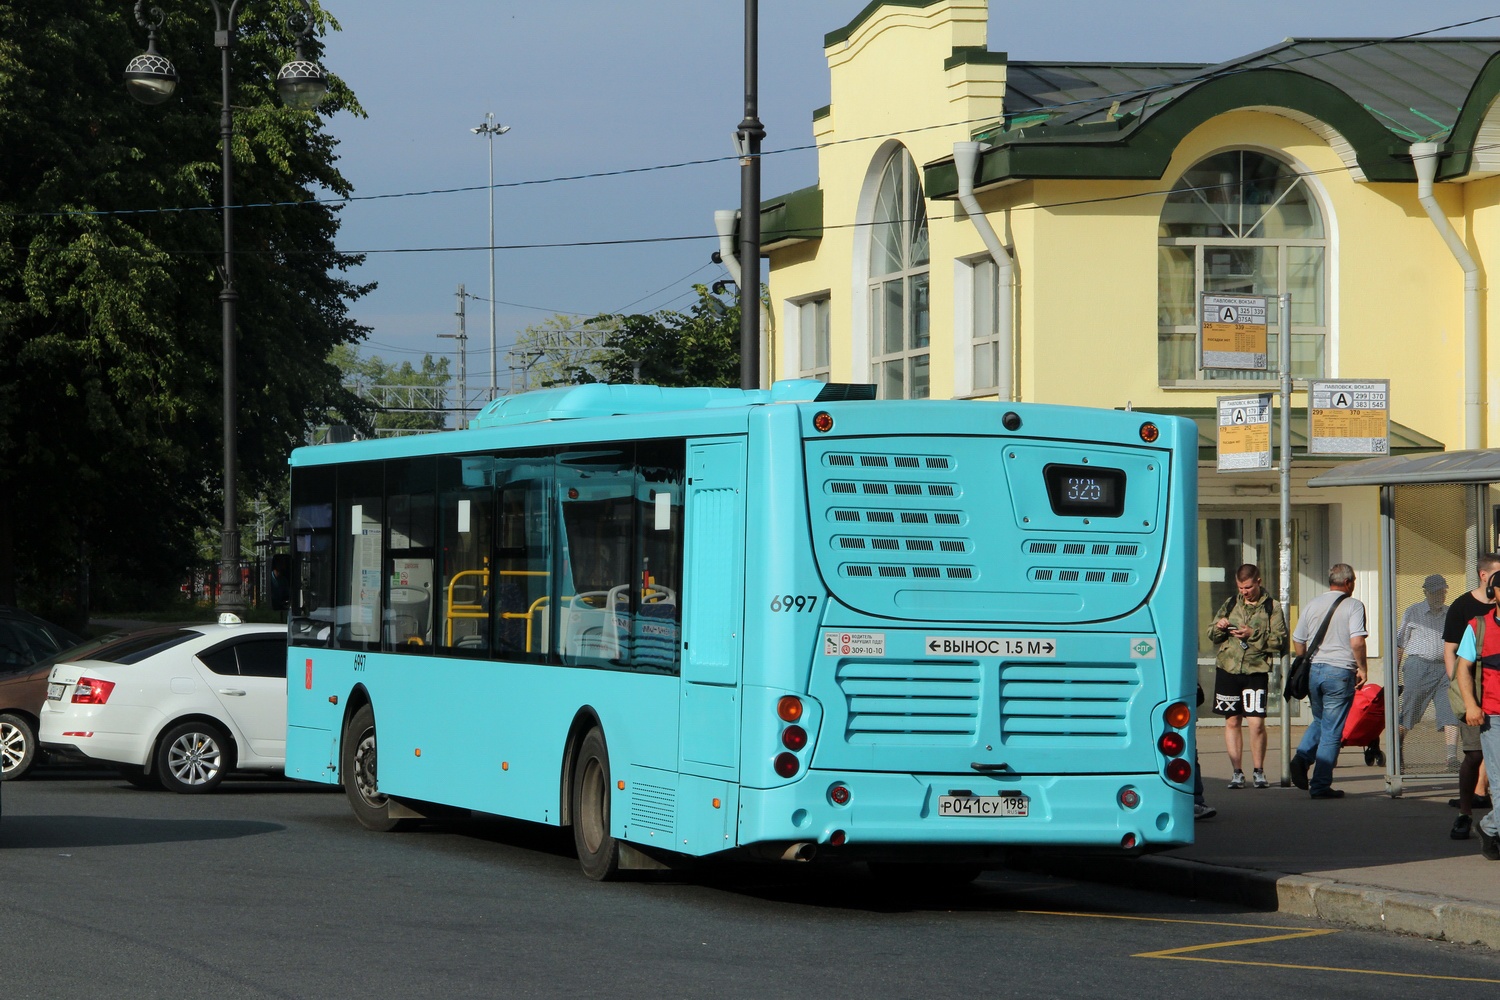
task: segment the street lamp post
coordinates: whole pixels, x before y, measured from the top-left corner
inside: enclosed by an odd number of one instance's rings
[[[759,389],[761,371],[760,350],[760,229],[761,144],[766,132],[758,116],[758,0],[745,0],[744,9],[744,116],[736,135],[741,157],[740,285],[741,385],[742,389]]]
[[[223,286],[219,296],[222,308],[223,495],[224,500],[218,597],[215,608],[220,612],[241,613],[248,606],[240,586],[240,545],[237,525],[236,382],[236,311],[238,296],[234,279],[232,114],[231,99],[232,44],[241,0],[224,3],[219,0],[210,0],[216,17],[215,44],[221,51],[221,99]],[[147,20],[144,0],[138,0],[134,7],[135,19],[148,33],[148,51],[132,59],[124,72],[128,93],[143,103],[157,105],[171,98],[178,80],[174,65],[156,50],[157,32],[166,19],[162,9],[153,7]],[[315,24],[310,0],[301,0],[305,24],[298,36],[296,58],[282,66],[275,85],[285,105],[298,110],[312,110],[328,91],[326,74],[318,63],[305,59],[303,47]]]
[[[484,135],[489,139],[489,335],[490,361],[489,397],[492,401],[498,395],[497,370],[495,278],[494,184],[493,167],[494,139],[510,130],[509,126],[496,124],[492,111],[485,114],[486,122],[470,130],[474,133]]]

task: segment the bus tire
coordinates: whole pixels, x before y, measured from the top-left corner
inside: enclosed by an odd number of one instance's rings
[[[396,829],[401,822],[390,816],[390,801],[378,788],[378,761],[375,718],[372,706],[366,704],[356,711],[345,731],[342,742],[340,766],[345,794],[359,823],[367,829],[377,832],[386,832]]]
[[[601,729],[593,728],[582,740],[576,755],[571,785],[571,816],[574,842],[581,868],[586,876],[597,881],[609,881],[618,877],[620,857],[619,844],[610,833],[611,799],[611,778],[607,747]]]

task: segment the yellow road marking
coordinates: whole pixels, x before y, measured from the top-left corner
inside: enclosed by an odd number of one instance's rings
[[[1316,937],[1341,933],[1334,929],[1317,929],[1287,932],[1281,927],[1221,921],[1211,921],[1058,911],[1021,911],[1039,915],[1228,927],[1283,931],[1279,934],[1141,953],[1131,956],[1138,958],[1187,961],[1309,971],[1319,971],[1406,978],[1493,984],[1500,984],[1500,979],[1494,979],[1275,962],[1263,962],[1203,957],[1189,953],[1225,948]]]

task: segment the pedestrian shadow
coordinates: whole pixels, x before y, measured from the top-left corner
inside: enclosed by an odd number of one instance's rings
[[[247,820],[179,820],[87,815],[28,815],[6,817],[0,825],[0,850],[37,849],[57,850],[227,840],[278,832],[286,829],[282,824]]]

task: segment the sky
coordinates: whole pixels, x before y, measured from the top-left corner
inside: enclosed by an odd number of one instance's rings
[[[379,287],[353,304],[354,318],[372,329],[361,353],[416,364],[425,353],[456,358],[457,309],[457,286],[467,289],[468,386],[486,386],[490,375],[489,159],[493,143],[497,384],[503,393],[511,384],[504,353],[520,331],[555,314],[644,313],[692,305],[692,286],[728,276],[709,256],[717,247],[712,212],[739,207],[739,170],[731,138],[744,113],[744,3],[736,0],[366,0],[320,0],[342,29],[325,37],[324,66],[351,86],[368,117],[338,114],[328,123],[356,198],[342,209],[338,248],[369,255],[350,277]],[[1393,37],[1500,14],[1494,0],[1255,0],[1048,0],[1044,3],[990,0],[989,49],[1009,52],[1011,60],[1222,61],[1270,46],[1287,37]],[[817,183],[810,115],[830,100],[822,38],[863,11],[867,0],[759,0],[759,116],[765,127],[762,191],[765,198]],[[1443,34],[1500,37],[1500,17]],[[511,131],[494,139],[472,133],[489,112]],[[649,242],[567,247],[545,245],[630,240]]]

